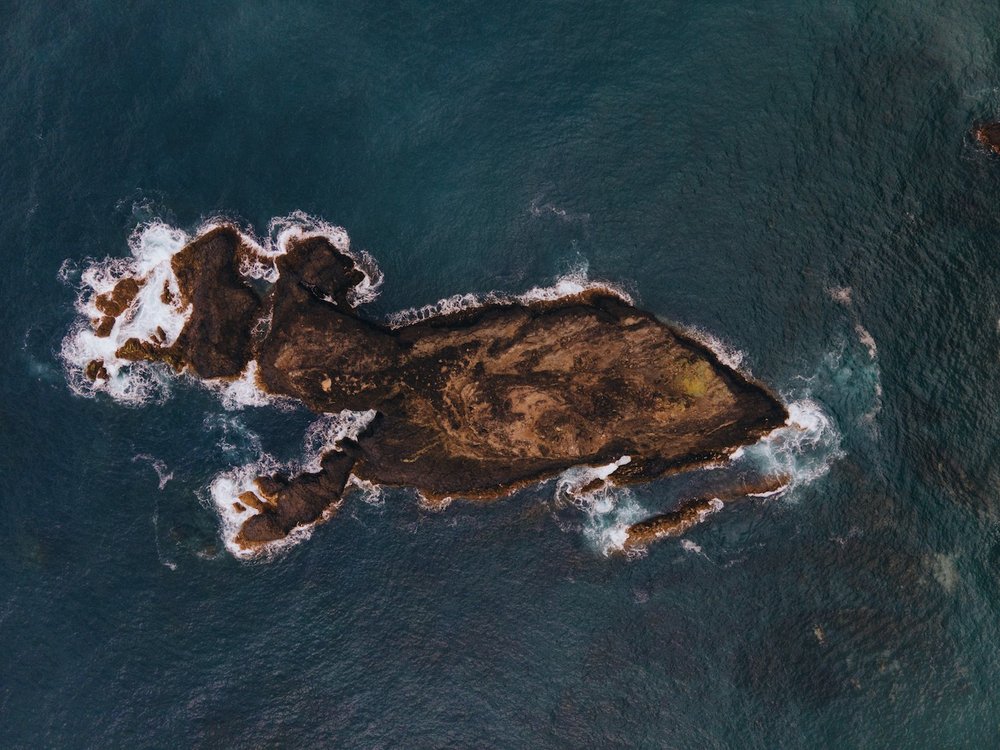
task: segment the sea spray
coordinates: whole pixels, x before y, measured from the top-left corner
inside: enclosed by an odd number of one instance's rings
[[[581,263],[556,279],[551,285],[532,288],[520,294],[511,294],[494,291],[482,294],[467,293],[455,295],[418,308],[412,308],[392,313],[387,318],[388,324],[395,329],[431,318],[444,316],[489,305],[500,305],[527,304],[552,301],[593,291],[598,291],[618,298],[629,304],[633,304],[633,298],[621,288],[608,282],[589,280],[587,263]]]
[[[169,260],[189,241],[187,234],[158,221],[136,227],[128,241],[131,257],[110,258],[90,263],[81,273],[76,308],[80,317],[62,343],[61,353],[70,387],[77,395],[89,396],[100,390],[122,403],[133,405],[165,399],[169,392],[169,374],[162,365],[122,360],[115,353],[128,339],[157,340],[168,346],[176,341],[191,311],[181,306],[178,285]],[[144,281],[137,295],[126,311],[117,317],[108,336],[99,337],[90,323],[104,316],[95,304],[99,295],[109,293],[126,277]],[[103,362],[108,377],[93,381],[84,374],[87,364],[95,360]]]
[[[588,543],[594,550],[605,556],[623,549],[629,526],[647,516],[649,512],[640,505],[634,493],[628,489],[617,487],[612,483],[612,476],[617,469],[631,462],[631,456],[624,455],[615,461],[605,465],[591,466],[584,465],[570,468],[557,477],[555,485],[555,509],[557,524],[565,531],[573,530],[581,532]],[[583,522],[573,522],[560,515],[559,511],[567,506],[583,513]]]
[[[82,272],[75,264],[65,263],[59,269],[59,278],[67,283],[79,276],[76,306],[79,317],[61,344],[61,354],[70,387],[77,395],[92,396],[101,391],[122,404],[137,405],[167,399],[175,373],[163,364],[121,359],[116,352],[130,339],[155,342],[167,348],[176,341],[191,312],[181,304],[178,283],[170,261],[188,243],[223,225],[237,229],[243,245],[252,251],[242,255],[240,271],[247,278],[272,283],[278,278],[274,260],[287,252],[292,242],[321,235],[354,261],[364,278],[349,294],[354,305],[375,300],[384,277],[371,254],[353,250],[346,230],[299,211],[270,221],[266,238],[259,237],[250,229],[227,217],[214,217],[202,223],[193,235],[156,219],[136,226],[127,243],[132,257],[111,257],[84,263]],[[274,404],[275,400],[260,391],[255,379],[256,363],[251,362],[240,378],[232,382],[219,381],[205,384],[219,395],[226,409]],[[98,336],[92,324],[105,315],[97,306],[98,295],[110,293],[120,281],[130,278],[142,284],[136,297],[115,320],[108,336]],[[105,372],[93,380],[86,375],[87,365],[92,362],[102,362]],[[261,320],[260,326],[269,326],[269,320]]]
[[[789,476],[788,490],[808,485],[828,472],[833,462],[843,454],[840,448],[841,435],[832,419],[820,403],[808,398],[788,403],[789,417],[785,425],[773,431],[755,443],[738,450],[731,457],[731,464],[736,467],[747,466],[756,473],[766,476]],[[783,493],[784,489],[765,494],[768,495]]]
[[[220,535],[227,550],[236,557],[243,559],[258,558],[269,559],[311,536],[315,524],[301,525],[285,538],[252,550],[245,549],[236,542],[236,537],[243,524],[258,511],[239,502],[239,496],[245,492],[257,490],[254,481],[257,477],[279,474],[293,476],[303,473],[321,471],[321,456],[336,449],[343,439],[356,439],[376,416],[373,410],[360,412],[345,410],[337,414],[327,414],[314,421],[306,431],[300,456],[288,462],[280,462],[271,455],[259,449],[253,454],[257,459],[218,474],[208,485],[208,496],[220,519]],[[381,490],[375,484],[351,478],[347,486],[356,488],[367,503],[378,504],[381,500]],[[339,502],[334,504],[324,513],[319,522],[325,521],[339,506]],[[233,448],[227,440],[223,448]]]

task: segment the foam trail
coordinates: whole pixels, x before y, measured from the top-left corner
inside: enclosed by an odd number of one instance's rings
[[[172,257],[194,239],[225,225],[237,230],[244,248],[240,256],[240,271],[245,277],[273,283],[278,275],[275,262],[295,241],[322,236],[354,261],[364,278],[349,294],[353,305],[375,300],[384,276],[370,254],[353,250],[346,230],[299,211],[270,221],[266,238],[259,237],[250,229],[227,217],[213,217],[200,224],[194,236],[158,220],[138,225],[127,242],[132,257],[107,258],[86,264],[82,271],[69,261],[62,263],[58,276],[66,284],[79,276],[79,290],[75,307],[80,316],[62,343],[61,354],[70,387],[77,395],[90,396],[102,391],[118,402],[135,405],[167,398],[173,373],[164,364],[123,360],[115,352],[130,338],[169,346],[175,342],[191,313],[181,305],[178,283],[171,264]],[[210,383],[228,409],[276,403],[256,386],[255,376],[256,363],[252,361],[240,378],[230,383]],[[132,278],[141,285],[138,295],[116,319],[108,337],[98,337],[93,324],[105,316],[97,306],[98,295],[110,293],[121,280]],[[85,375],[89,362],[103,362],[105,373],[92,380]],[[259,325],[267,327],[271,322],[265,319]]]
[[[483,294],[467,293],[446,298],[425,306],[400,311],[390,314],[387,318],[387,323],[394,329],[432,318],[443,316],[488,305],[503,305],[524,304],[551,301],[574,296],[590,291],[600,291],[619,298],[629,304],[634,304],[632,297],[622,289],[609,283],[589,280],[587,265],[583,264],[558,278],[552,285],[543,287],[534,287],[521,294],[514,295],[495,291]]]
[[[878,349],[874,337],[862,323],[860,313],[854,305],[853,288],[848,287],[836,287],[826,290],[831,298],[842,306],[850,315],[854,325],[854,330],[858,341],[866,350],[870,364],[862,369],[868,369],[862,376],[871,381],[873,395],[871,407],[858,419],[860,423],[866,425],[872,430],[872,434],[877,437],[878,432],[875,420],[882,408],[883,389],[881,383],[881,373],[878,361]],[[843,355],[842,350],[837,357],[838,361]],[[839,361],[831,369],[839,368]]]
[[[162,491],[165,486],[173,477],[173,473],[168,471],[165,463],[147,454],[139,454],[133,457],[132,462],[147,461],[158,475],[158,489]],[[152,519],[154,534],[154,540],[158,561],[172,571],[177,569],[176,563],[164,557],[161,547],[159,529],[159,497],[154,495],[154,510]]]
[[[322,455],[335,449],[344,438],[355,439],[370,423],[377,413],[373,410],[358,412],[345,410],[337,414],[328,414],[319,418],[306,430],[302,455],[297,459],[283,464],[269,454],[260,452],[258,460],[218,474],[208,486],[208,494],[220,518],[220,533],[226,549],[237,558],[244,559],[259,558],[270,559],[311,536],[316,523],[298,527],[285,538],[252,550],[245,549],[236,543],[236,537],[244,522],[258,512],[237,501],[242,492],[255,491],[254,479],[280,473],[291,476],[307,472],[319,472]],[[366,501],[378,504],[381,496],[380,488],[369,482],[363,482],[352,477],[348,484],[361,490]],[[329,509],[317,523],[324,521],[339,507],[339,503]]]
[[[158,489],[162,490],[169,481],[173,479],[173,473],[168,471],[166,464],[161,460],[155,458],[147,454],[138,454],[132,458],[132,462],[143,461],[147,461],[157,474],[158,480]]]

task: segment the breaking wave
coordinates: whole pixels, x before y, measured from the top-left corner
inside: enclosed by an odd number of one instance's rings
[[[67,261],[60,267],[59,278],[69,284],[78,277],[75,307],[79,317],[63,341],[60,352],[70,388],[79,396],[92,396],[101,391],[120,403],[133,405],[166,400],[175,374],[164,364],[125,360],[115,354],[128,339],[135,338],[168,346],[175,342],[188,319],[191,311],[181,305],[178,283],[171,264],[172,257],[192,240],[224,225],[237,229],[244,244],[254,251],[243,256],[240,271],[245,277],[273,283],[278,277],[274,259],[286,252],[292,241],[322,236],[353,260],[365,278],[349,294],[352,304],[362,304],[376,299],[384,277],[373,257],[366,252],[353,250],[346,230],[299,211],[270,221],[266,237],[259,237],[253,230],[225,217],[212,217],[200,225],[193,235],[156,219],[137,226],[128,239],[129,256],[83,261],[81,270]],[[257,387],[254,376],[256,365],[253,361],[236,381],[205,384],[218,393],[227,409],[276,403]],[[92,324],[105,316],[97,306],[97,296],[111,292],[120,281],[130,278],[142,283],[135,298],[116,319],[108,336],[98,336]],[[86,375],[87,364],[94,361],[102,362],[105,372],[93,380]]]
[[[208,496],[220,519],[220,535],[227,550],[236,557],[242,559],[260,558],[270,559],[311,536],[316,524],[327,520],[339,507],[341,501],[334,503],[316,523],[301,526],[292,531],[287,537],[253,550],[244,549],[234,541],[244,522],[258,511],[237,502],[242,493],[255,490],[254,480],[258,477],[281,473],[289,477],[308,472],[319,472],[322,455],[335,449],[344,438],[356,439],[376,415],[374,410],[360,412],[345,410],[337,414],[324,415],[311,424],[305,434],[302,454],[299,458],[288,462],[280,462],[270,454],[262,451],[258,439],[253,435],[250,441],[255,447],[256,460],[218,474],[208,486]],[[381,489],[372,483],[356,479],[352,476],[348,485],[360,492],[365,501],[374,504],[381,503]],[[224,449],[234,449],[228,441],[228,427],[222,445]]]
[[[785,425],[773,431],[752,445],[739,449],[731,456],[730,463],[736,466],[745,465],[764,476],[787,476],[790,482],[785,487],[761,496],[782,494],[810,484],[827,473],[835,461],[843,455],[840,447],[841,435],[833,419],[819,402],[808,398],[804,398],[788,404],[789,417]]]
[[[682,332],[699,343],[711,350],[722,364],[738,372],[748,378],[752,378],[752,373],[748,365],[748,358],[745,352],[731,344],[726,342],[704,329],[696,326],[682,327]]]
[[[534,287],[521,294],[511,294],[495,291],[483,294],[470,293],[457,295],[417,308],[411,308],[387,315],[387,324],[395,328],[488,305],[502,305],[525,304],[552,301],[581,294],[590,291],[600,291],[619,298],[629,304],[634,304],[633,298],[623,289],[608,282],[589,280],[587,263],[582,263],[557,279],[552,285],[541,287]]]
[[[608,487],[597,492],[581,495],[575,504],[585,515],[582,527],[582,532],[589,545],[604,556],[622,552],[625,548],[628,529],[632,525],[649,517],[650,511],[643,507],[632,490],[625,488]],[[646,550],[637,548],[628,550],[627,556],[632,557],[644,555]]]
[[[617,460],[606,465],[573,467],[565,471],[555,480],[556,511],[568,507],[578,512],[575,519],[556,514],[556,521],[562,530],[581,533],[591,547],[604,556],[623,551],[629,526],[649,516],[650,512],[642,506],[631,490],[614,486],[612,476],[617,469],[631,462],[631,456],[624,455]]]
[[[129,338],[156,339],[167,345],[176,341],[191,311],[181,307],[179,289],[169,260],[188,242],[188,235],[159,221],[137,227],[128,240],[131,257],[106,259],[89,263],[80,274],[80,287],[75,307],[80,317],[62,343],[61,353],[70,387],[76,394],[88,397],[101,390],[119,402],[133,405],[163,399],[168,395],[169,375],[164,367],[144,362],[130,362],[117,357],[116,352]],[[96,306],[98,295],[109,293],[125,278],[146,279],[145,283],[128,309],[116,318],[108,337],[99,337],[90,324],[104,315]],[[93,360],[103,361],[107,376],[92,382],[85,374],[86,365]],[[164,289],[170,290],[170,296],[164,295]]]

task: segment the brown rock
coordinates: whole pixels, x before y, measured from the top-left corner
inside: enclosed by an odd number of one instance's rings
[[[91,360],[87,365],[85,369],[85,374],[88,379],[92,381],[109,379],[109,375],[105,367],[103,360]]]
[[[105,315],[94,323],[95,334],[99,337],[105,338],[110,335],[116,320],[113,316]]]
[[[339,453],[328,453],[322,460],[320,473],[304,473],[284,483],[275,496],[274,501],[244,523],[237,537],[237,542],[247,548],[283,538],[296,527],[317,522],[332,509],[343,493],[354,459]]]
[[[172,260],[183,303],[191,306],[191,315],[173,347],[131,339],[118,352],[123,358],[161,360],[205,378],[237,377],[251,359],[257,360],[257,385],[267,392],[297,398],[316,412],[376,409],[378,416],[360,440],[324,457],[322,472],[290,478],[279,476],[257,479],[258,491],[270,503],[244,525],[238,540],[249,547],[280,538],[298,525],[315,522],[336,505],[349,473],[381,484],[414,487],[432,502],[447,497],[496,498],[520,486],[554,476],[574,465],[605,465],[627,454],[632,460],[614,473],[615,483],[641,482],[721,459],[785,422],[787,411],[765,388],[722,364],[711,350],[649,314],[609,294],[593,290],[573,297],[527,304],[493,304],[392,329],[358,314],[350,305],[350,292],[364,277],[351,260],[321,237],[295,242],[275,263],[280,276],[263,298],[240,276],[239,267],[248,250],[234,229],[222,226],[188,244]],[[269,316],[272,323],[265,330],[257,322]]]
[[[238,499],[246,506],[258,511],[263,511],[267,504],[261,500],[253,491],[247,491],[240,494]]]
[[[645,546],[661,538],[679,536],[705,519],[708,515],[721,509],[724,502],[741,499],[753,495],[761,495],[779,491],[788,485],[790,478],[784,475],[777,475],[753,480],[743,479],[727,490],[718,492],[711,497],[696,498],[682,503],[673,511],[648,518],[629,527],[623,549],[625,551]]]
[[[172,258],[172,267],[178,280],[182,302],[192,305],[192,312],[173,349],[175,359],[203,378],[239,377],[251,358],[251,330],[264,312],[261,299],[239,272],[236,254],[242,243],[238,233],[230,227],[221,227],[211,231],[189,244]]]
[[[973,130],[973,137],[984,147],[992,151],[993,153],[1000,154],[1000,123],[984,123],[976,126]]]

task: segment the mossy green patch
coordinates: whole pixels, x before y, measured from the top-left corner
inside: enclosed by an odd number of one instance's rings
[[[681,372],[675,382],[679,391],[686,396],[694,398],[703,397],[707,392],[714,373],[710,365],[704,359],[692,363]]]

